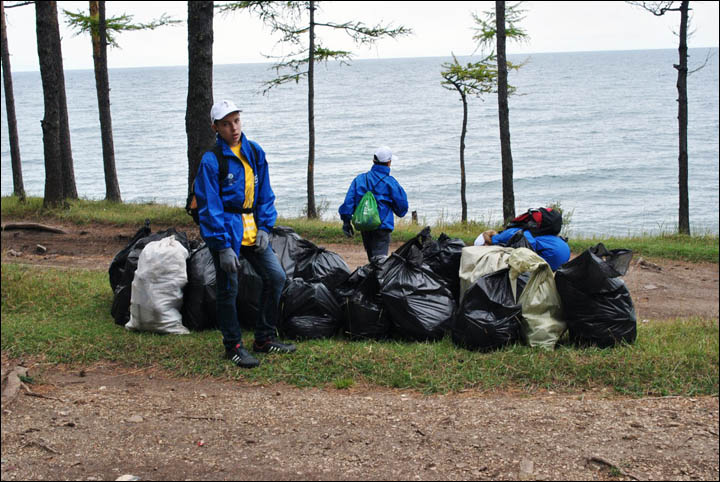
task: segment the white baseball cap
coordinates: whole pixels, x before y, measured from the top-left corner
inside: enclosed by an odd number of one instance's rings
[[[398,160],[398,158],[393,155],[389,147],[385,146],[381,146],[376,150],[374,155],[378,162],[382,163],[386,163],[390,161]]]
[[[243,112],[232,101],[226,100],[221,100],[213,105],[210,112],[211,122],[213,123],[217,120],[222,119],[229,114],[235,112]]]

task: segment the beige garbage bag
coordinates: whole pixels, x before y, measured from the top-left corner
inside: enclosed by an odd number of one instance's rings
[[[562,315],[561,300],[555,284],[553,272],[547,262],[531,250],[524,248],[513,249],[507,261],[510,267],[510,276],[512,289],[518,303],[522,305],[522,334],[526,343],[532,347],[540,347],[551,351],[566,328]],[[518,299],[516,289],[518,276],[525,272],[530,272],[530,278]]]

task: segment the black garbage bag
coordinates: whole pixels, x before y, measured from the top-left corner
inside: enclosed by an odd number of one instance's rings
[[[497,243],[497,245],[512,248],[525,248],[529,249],[534,252],[536,252],[524,234],[524,229],[520,229],[514,233],[512,237],[505,243]]]
[[[556,271],[555,278],[557,288],[560,295],[571,341],[579,345],[596,345],[603,348],[613,346],[621,341],[633,343],[637,337],[635,309],[628,288],[619,277],[626,273],[632,257],[632,251],[624,249],[608,250],[600,243],[563,265]]]
[[[216,291],[216,273],[212,257],[208,245],[202,244],[199,248],[193,251],[188,261],[188,282],[183,291],[182,322],[185,327],[192,331],[196,331],[208,329],[213,329],[217,327]]]
[[[259,314],[259,305],[262,294],[263,286],[262,278],[253,267],[251,263],[245,258],[240,255],[240,266],[238,270],[238,294],[236,300],[236,307],[238,319],[242,328],[254,330]]]
[[[160,240],[166,237],[172,236],[186,248],[190,254],[192,251],[187,236],[184,232],[179,232],[174,228],[170,228],[166,230],[151,234],[136,241],[128,252],[123,272],[122,279],[114,290],[114,297],[111,312],[116,324],[124,326],[129,321],[130,315],[130,306],[132,282],[136,271],[140,254],[145,246],[151,242]]]
[[[149,236],[151,233],[150,224],[150,220],[146,219],[144,224],[135,234],[125,248],[124,248],[116,254],[111,263],[109,269],[109,282],[113,291],[122,283],[124,275],[126,262],[128,255],[137,241],[142,238]]]
[[[419,341],[430,341],[440,339],[451,325],[455,304],[452,294],[443,279],[422,262],[422,250],[416,245],[412,245],[405,251],[407,258],[394,253],[378,268],[378,279],[383,306],[391,321],[393,329],[401,338]]]
[[[530,272],[523,272],[518,276],[516,284],[516,299],[520,299],[520,297],[526,286],[529,281],[531,274]]]
[[[301,278],[306,281],[311,282],[322,282],[332,291],[346,281],[351,273],[349,268],[343,259],[339,254],[329,251],[322,247],[317,246],[308,240],[302,239],[297,241],[298,249],[296,252],[296,261],[294,275],[295,278]]]
[[[457,345],[471,350],[488,351],[512,344],[519,340],[521,336],[521,328],[522,306],[516,303],[513,296],[509,274],[509,267],[480,277],[466,292],[456,314],[452,331],[453,342]]]
[[[183,317],[183,323],[189,330],[200,330],[217,328],[217,311],[216,302],[217,298],[216,273],[211,253],[208,247],[204,243],[193,252],[188,262],[188,283],[184,289],[182,313]],[[236,299],[237,318],[244,329],[254,329],[259,311],[259,303],[263,287],[261,278],[247,259],[239,257],[240,265],[237,273],[238,281],[238,293]]]
[[[393,252],[396,254],[407,259],[411,254],[412,247],[418,248],[421,254],[426,245],[432,242],[431,231],[431,227],[427,226],[422,229],[420,233],[405,243]]]
[[[343,303],[347,297],[351,296],[360,285],[367,277],[373,265],[369,263],[365,266],[359,267],[348,276],[344,282],[337,286],[333,292],[338,300]]]
[[[457,238],[451,238],[444,233],[435,241],[431,241],[426,243],[423,248],[423,253],[424,261],[434,272],[442,277],[447,283],[456,301],[459,300],[459,293],[460,287],[459,272],[462,250],[465,246],[464,240]]]
[[[281,296],[280,307],[280,319],[278,325],[278,330],[283,337],[294,339],[314,339],[331,337],[336,334],[341,325],[341,308],[334,296],[322,282],[308,282],[298,278],[288,280]]]
[[[298,242],[301,238],[292,228],[284,226],[273,227],[270,239],[270,244],[279,260],[282,267],[285,272],[288,279],[294,278],[296,252],[298,251]]]
[[[391,324],[383,307],[376,275],[377,267],[373,262],[355,270],[341,287],[336,290],[335,294],[341,297],[343,301],[345,332],[350,339],[384,339],[390,335]]]

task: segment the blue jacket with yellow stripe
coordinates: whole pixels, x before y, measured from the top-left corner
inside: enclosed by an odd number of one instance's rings
[[[228,176],[219,183],[219,164],[214,153],[210,150],[203,155],[194,184],[194,191],[197,199],[201,236],[210,248],[217,251],[230,247],[239,255],[243,236],[243,227],[242,214],[227,212],[226,207],[240,211],[245,201],[245,170],[241,162],[231,150],[227,143],[218,135],[216,141],[228,161]],[[274,205],[275,196],[270,184],[268,166],[263,149],[256,143],[247,139],[244,133],[241,133],[241,153],[250,164],[254,173],[255,198],[254,203],[254,211],[257,228],[271,233],[277,217],[277,212]]]

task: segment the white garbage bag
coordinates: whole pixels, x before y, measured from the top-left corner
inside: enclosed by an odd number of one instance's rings
[[[183,301],[183,288],[187,283],[186,259],[190,256],[187,250],[174,236],[170,236],[147,244],[140,254],[131,289],[130,320],[124,327],[129,330],[146,331],[167,334],[190,334],[189,330],[182,324],[181,308]]]

